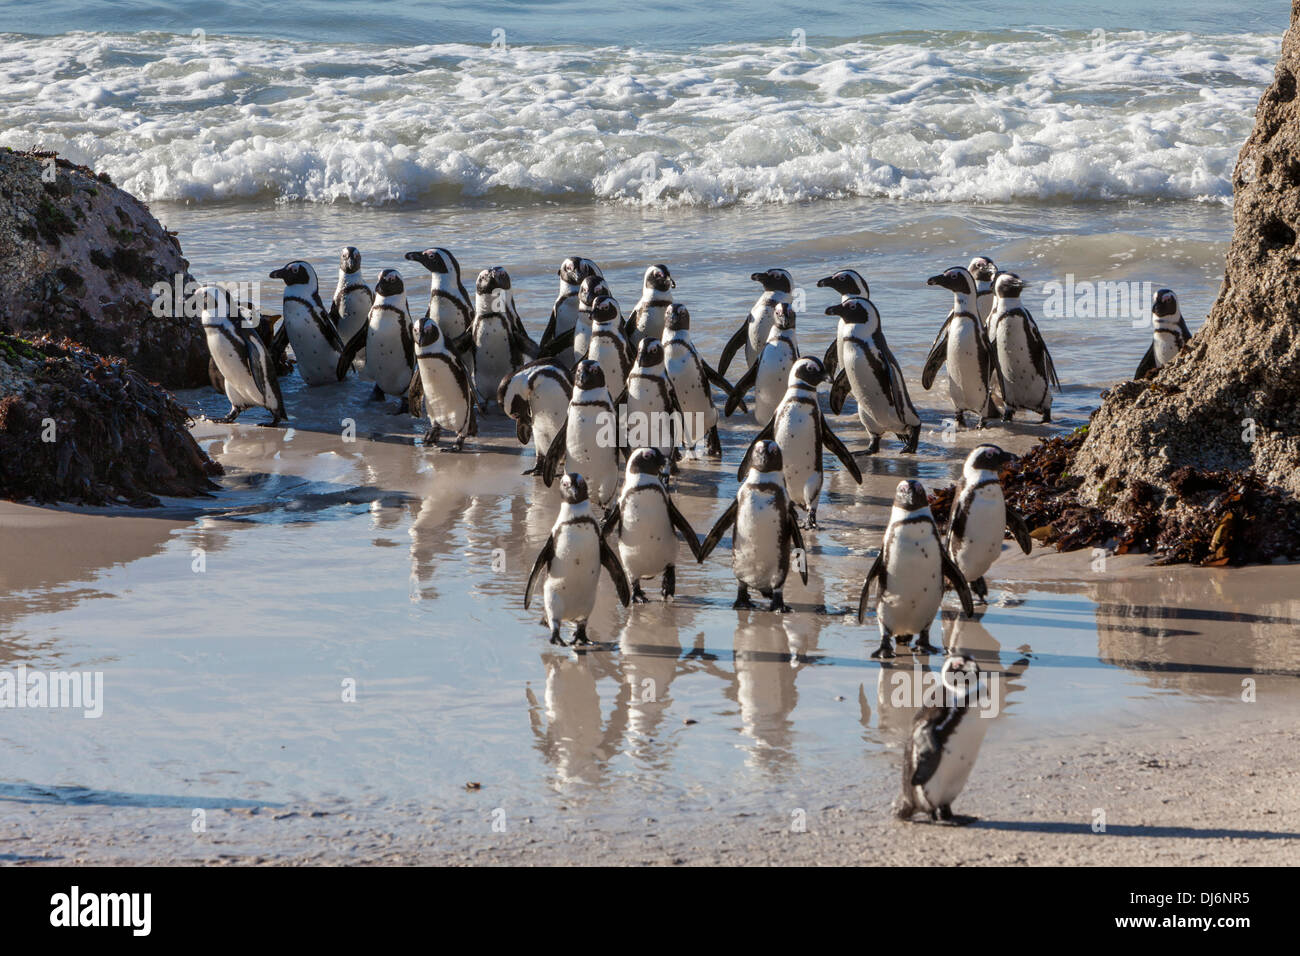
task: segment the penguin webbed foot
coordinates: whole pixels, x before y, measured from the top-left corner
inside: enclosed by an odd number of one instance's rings
[[[666,602],[672,599],[675,595],[675,566],[668,564],[663,574],[661,589],[661,593],[664,601]]]
[[[871,653],[870,658],[879,660],[892,659],[896,656],[891,641],[890,637],[883,637],[877,649]]]
[[[742,584],[738,587],[737,596],[732,606],[735,609],[754,609],[756,606],[750,597],[748,587]]]
[[[954,815],[949,804],[939,807],[932,811],[931,816],[932,821],[938,825],[958,827],[967,825],[975,821],[976,817],[965,815]]]
[[[382,389],[376,384],[373,388],[371,393],[367,400],[374,402],[382,402],[386,397]]]
[[[231,409],[227,415],[221,418],[213,419],[214,422],[226,424],[234,422],[242,410],[232,405]]]
[[[930,644],[928,631],[924,631],[918,636],[913,648],[913,653],[917,655],[928,655],[932,654],[939,649]]]
[[[777,589],[772,592],[769,610],[778,613],[784,614],[792,612],[792,608],[784,602],[782,589]]]
[[[1042,423],[1045,424],[1052,423],[1051,411],[1049,408],[1047,411],[1043,412]]]
[[[881,436],[877,435],[871,435],[871,442],[866,450],[866,453],[874,455],[879,451],[881,440]]]
[[[1008,405],[1003,412],[1002,417],[1002,421],[1007,422],[1013,422],[1014,410]]]
[[[978,599],[978,604],[987,605],[988,586],[983,575],[970,583],[970,589],[973,595]]]
[[[718,458],[722,458],[722,449],[718,429],[715,424],[708,432],[706,438],[706,453],[709,457]]]
[[[904,435],[899,437],[905,441],[905,445],[901,451],[902,454],[912,454],[916,453],[919,443],[921,429],[918,424],[912,428]]]
[[[572,642],[570,646],[586,646],[592,643],[587,634],[585,621],[577,625]]]
[[[638,581],[633,584],[631,596],[631,602],[638,604],[648,604],[649,600]]]
[[[549,644],[562,647],[567,645],[561,635],[558,622],[551,625],[551,630]],[[546,624],[548,623],[544,618],[541,623]]]

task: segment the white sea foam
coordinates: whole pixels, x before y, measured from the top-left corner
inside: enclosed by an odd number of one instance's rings
[[[50,148],[109,173],[116,182],[148,200],[210,201],[255,198],[372,204],[521,194],[544,199],[599,199],[647,205],[730,205],[859,196],[925,201],[978,201],[1161,198],[1228,201],[1231,167],[1279,51],[1277,36],[1113,32],[1101,43],[1080,32],[888,33],[800,53],[782,45],[731,44],[676,51],[617,48],[490,48],[459,43],[398,47],[294,44],[282,41],[208,36],[205,44],[172,35],[69,34],[56,37],[0,36],[0,145]]]

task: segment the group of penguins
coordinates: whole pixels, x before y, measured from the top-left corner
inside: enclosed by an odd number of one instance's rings
[[[361,255],[351,246],[342,249],[335,295],[326,308],[311,264],[296,260],[269,274],[284,282],[282,321],[277,328],[218,286],[202,287],[202,321],[212,360],[214,385],[231,401],[228,423],[249,407],[265,407],[275,424],[287,418],[275,371],[288,344],[308,387],[338,381],[353,371],[374,382],[374,398],[397,397],[395,412],[428,417],[425,446],[436,447],[444,430],[455,436],[445,450],[459,451],[492,405],[515,421],[518,441],[536,447],[535,473],[550,487],[559,475],[562,508],[526,582],[524,606],[529,608],[540,586],[551,643],[562,645],[561,623],[574,625],[573,644],[586,644],[602,568],[611,576],[621,604],[647,601],[641,582],[659,577],[665,601],[674,595],[678,535],[698,562],[706,559],[730,530],[738,608],[754,608],[753,590],[769,601],[769,610],[787,612],[782,591],[793,561],[806,585],[808,573],[802,530],[816,528],[825,451],[835,455],[858,484],[863,478],[854,457],[822,414],[817,387],[830,380],[830,409],[838,415],[851,394],[875,454],[884,435],[895,434],[908,454],[918,446],[921,424],[863,276],[846,268],[816,282],[841,297],[824,311],[839,318],[836,336],[821,359],[799,355],[792,274],[778,267],[751,274],[763,291],[726,345],[716,368],[702,359],[691,339],[689,311],[673,299],[674,279],[663,263],[646,268],[640,300],[625,319],[596,262],[573,255],[557,269],[561,287],[540,342],[530,337],[515,306],[509,274],[500,265],[479,272],[471,300],[454,254],[441,247],[406,254],[433,277],[424,320],[412,320],[402,275],[383,268],[372,290],[361,275]],[[873,658],[893,658],[895,641],[929,654],[929,632],[948,582],[968,616],[988,592],[984,576],[1000,553],[1006,530],[1026,554],[1032,543],[1024,520],[1005,504],[998,473],[1015,457],[990,443],[971,451],[962,470],[945,536],[941,536],[920,481],[899,482],[881,548],[860,591],[857,620],[863,622],[874,585],[880,641]],[[1060,389],[1054,365],[1033,317],[1019,301],[1025,282],[981,256],[927,280],[952,294],[953,303],[926,358],[921,383],[927,390],[945,364],[958,428],[971,412],[980,425],[1025,409],[1051,421],[1052,388]],[[760,429],[741,459],[735,499],[702,541],[673,502],[668,481],[683,453],[721,457],[715,388],[724,395],[723,418],[751,405]],[[937,708],[908,749],[903,804],[947,821],[954,781],[918,763],[939,753],[961,719],[951,708]],[[1169,362],[1188,336],[1173,293],[1162,288],[1153,302],[1154,341],[1137,374]],[[616,424],[637,416],[672,423],[633,448]],[[944,664],[944,685],[979,675],[975,662],[958,654]],[[746,368],[733,385],[724,376],[743,349]]]

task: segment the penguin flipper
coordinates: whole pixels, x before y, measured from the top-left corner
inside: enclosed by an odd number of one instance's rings
[[[940,544],[940,556],[942,564],[942,573],[956,591],[963,610],[967,617],[973,616],[974,610],[973,601],[968,583],[949,555],[947,549]]]
[[[539,349],[539,358],[551,358],[561,355],[565,350],[573,347],[576,330],[569,330],[557,336],[553,336],[548,340],[544,337]]]
[[[287,349],[289,343],[286,324],[282,319],[278,328],[273,334],[270,345],[272,358],[272,364],[273,368],[278,366]]]
[[[706,383],[710,384],[718,388],[726,394],[730,394],[734,387],[720,373],[701,359],[700,363],[705,377]]]
[[[717,369],[719,376],[724,376],[732,360],[739,350],[744,347],[747,340],[748,316],[725,345],[721,355]]]
[[[1061,387],[1053,361],[1039,330],[1033,319],[1026,313],[1026,323],[1027,336],[1030,354],[1038,373],[1060,393]]]
[[[545,486],[550,487],[553,483],[560,458],[563,454],[567,445],[567,433],[568,421],[567,416],[565,421],[555,435],[550,446],[547,450],[541,464],[541,472]]]
[[[608,572],[614,583],[621,604],[626,607],[630,604],[631,596],[630,589],[626,575],[618,556],[609,546],[602,536],[600,542],[600,557],[601,563]]]
[[[369,327],[368,322],[362,324],[346,345],[340,351],[340,356],[336,366],[337,380],[343,381],[354,358],[365,346]]]
[[[939,767],[942,749],[929,726],[923,720],[919,720],[913,732],[912,747],[915,769],[910,779],[910,786],[921,786],[930,780]]]
[[[315,324],[330,346],[336,351],[342,351],[344,344],[340,336],[337,325],[331,316],[330,312],[326,310],[317,291],[313,295],[312,300],[315,308],[310,310]]]
[[[841,414],[846,400],[851,391],[851,385],[845,371],[841,368],[835,375],[830,392],[829,403],[831,409],[834,414]]]
[[[1154,369],[1156,368],[1156,364],[1154,348],[1154,341],[1153,341],[1141,361],[1135,373],[1134,378],[1138,380],[1142,379]]]
[[[734,498],[729,506],[710,531],[702,543],[697,561],[701,562],[711,554],[728,530],[736,522],[738,507],[738,503]]]
[[[823,363],[827,375],[833,379],[836,377],[838,365],[838,352],[839,340],[837,335],[825,352]]]
[[[676,506],[671,497],[665,492],[669,516],[672,524],[681,535],[692,555],[699,562],[703,559],[703,555],[698,535],[685,517]]]
[[[755,437],[747,448],[737,471],[737,481],[743,481],[749,469],[749,461],[751,453],[758,442],[764,440],[770,440],[774,439],[775,421],[775,415]]]
[[[802,558],[797,564],[802,582],[807,586],[808,578],[808,565],[806,548],[799,524],[796,506],[792,500],[787,505],[787,518],[792,546],[799,551]]]
[[[622,521],[621,508],[621,503],[616,502],[606,515],[600,529],[602,539],[607,537],[610,533],[616,529],[621,532]]]
[[[1008,506],[1005,508],[1007,528],[1025,555],[1031,554],[1032,544],[1032,539],[1026,522],[1020,514]]]
[[[418,365],[414,370],[407,391],[407,407],[411,415],[417,418],[424,417],[425,411],[424,393]]]
[[[935,341],[928,355],[922,371],[921,382],[924,389],[929,390],[939,369],[945,363],[947,348],[947,322]]]
[[[756,384],[761,357],[747,369],[742,377],[738,379],[724,407],[724,417],[730,417],[742,401],[745,394]]]
[[[882,589],[885,582],[884,548],[882,547],[868,572],[860,593],[858,605],[857,619],[859,624],[863,622],[868,603],[871,586],[876,577],[880,577]]]
[[[818,415],[822,440],[824,445],[837,457],[853,477],[856,483],[861,484],[862,480],[862,474],[852,454],[842,441],[831,429],[829,423],[824,416]]]
[[[544,348],[550,344],[555,335],[556,325],[556,306],[553,306],[549,318],[548,323],[544,331],[540,340],[540,346]]]
[[[554,534],[548,538],[535,561],[527,582],[524,598],[524,608],[528,609],[538,580],[548,569],[555,555]]]
[[[1192,336],[1191,332],[1186,324],[1185,319],[1180,315],[1179,321],[1180,343],[1180,348],[1188,342]]]
[[[410,320],[408,315],[403,314],[399,322],[399,330],[404,359],[407,368],[412,369],[414,375],[418,377],[418,372],[416,368],[414,335]]]

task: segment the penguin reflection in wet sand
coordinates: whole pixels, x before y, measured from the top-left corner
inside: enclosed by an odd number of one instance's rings
[[[741,403],[744,395],[752,388],[754,392],[754,416],[756,422],[764,422],[772,417],[786,390],[790,372],[799,357],[799,351],[795,327],[796,317],[792,306],[782,303],[775,306],[773,323],[766,342],[756,359],[736,382],[724,408],[724,415],[729,418]]]
[[[202,304],[200,317],[210,354],[223,379],[224,391],[231,405],[230,413],[217,421],[224,423],[233,422],[244,409],[264,406],[272,415],[271,426],[287,417],[271,352],[256,327],[245,326],[227,289],[210,285],[199,289],[199,300]]]
[[[331,317],[337,328],[342,342],[347,343],[368,320],[369,311],[373,303],[374,293],[361,274],[361,254],[355,247],[347,246],[341,250],[337,284],[331,306]],[[362,362],[354,363],[361,370]]]
[[[1135,379],[1142,379],[1153,370],[1158,369],[1169,363],[1189,340],[1191,334],[1182,316],[1177,297],[1171,289],[1161,289],[1154,294],[1151,317],[1153,332],[1151,344],[1136,370]]]
[[[345,346],[335,325],[320,298],[317,276],[312,266],[304,261],[294,261],[270,273],[269,278],[282,280],[285,284],[282,309],[283,325],[293,350],[299,372],[307,386],[318,386],[341,380],[346,373],[347,365],[340,372],[338,359]]]
[[[565,420],[573,384],[569,372],[557,359],[543,358],[527,364],[515,372],[503,378],[498,388],[497,402],[516,423],[516,435],[521,444],[534,443],[536,463],[522,474],[527,475],[540,473],[542,460]]]
[[[495,396],[497,387],[503,377],[539,355],[539,348],[526,333],[515,307],[510,277],[503,267],[495,266],[480,272],[476,280],[475,313],[471,328],[476,388],[485,401]]]
[[[847,296],[840,304],[828,307],[825,313],[839,316],[841,370],[832,389],[830,405],[833,411],[843,405],[843,391],[850,390],[855,397],[859,418],[871,438],[868,453],[874,454],[879,450],[881,438],[887,432],[892,432],[905,443],[902,452],[908,454],[915,452],[919,442],[921,422],[909,394],[901,368],[884,338],[879,315],[873,303],[865,297]]]
[[[671,289],[676,287],[667,265],[657,264],[648,267],[644,275],[642,296],[627,319],[624,331],[632,348],[636,349],[644,338],[659,340],[663,335],[665,314],[673,299]]]
[[[1005,531],[1009,530],[1024,553],[1029,554],[1033,544],[1024,518],[1006,505],[998,474],[1004,465],[1015,460],[1015,456],[992,444],[983,444],[974,449],[967,458],[954,495],[946,543],[948,554],[981,603],[987,603],[988,588],[984,576],[1000,554]]]
[[[954,304],[935,339],[924,366],[921,380],[923,388],[930,390],[939,367],[947,363],[950,396],[954,406],[957,426],[964,427],[963,412],[970,411],[977,415],[981,429],[988,419],[999,413],[993,402],[990,386],[997,367],[982,323],[976,311],[976,283],[970,272],[963,267],[954,267],[928,279],[927,284],[950,290],[954,297]]]
[[[751,274],[751,280],[760,283],[764,290],[745,319],[724,347],[717,369],[720,374],[725,376],[733,358],[743,346],[745,353],[745,363],[747,367],[752,365],[768,340],[768,335],[774,321],[776,306],[782,304],[790,305],[793,300],[793,278],[786,269],[774,268]]]
[[[430,296],[424,317],[435,320],[449,348],[457,355],[472,377],[474,371],[471,339],[469,333],[473,318],[473,306],[468,292],[463,285],[460,265],[454,254],[446,248],[435,247],[424,250],[409,252],[405,255],[405,260],[417,262],[431,273]]]
[[[1004,272],[999,274],[995,282],[995,302],[988,329],[995,360],[1003,405],[1003,421],[1011,421],[1016,409],[1025,409],[1041,413],[1043,423],[1051,422],[1052,386],[1061,391],[1053,361],[1031,314],[1021,303],[1020,295],[1026,285],[1015,273]]]
[[[902,791],[891,807],[897,819],[909,821],[918,813],[925,813],[936,823],[958,826],[973,822],[973,817],[953,815],[951,805],[967,783],[990,721],[981,710],[978,699],[988,693],[986,679],[973,659],[955,654],[945,660],[940,677],[942,688],[940,706],[925,706],[917,715],[905,744],[902,769]]]
[[[400,273],[393,269],[384,269],[379,275],[375,287],[376,297],[370,311],[367,324],[361,327],[347,344],[337,362],[337,375],[342,378],[354,357],[364,349],[368,377],[374,380],[377,391],[385,395],[399,397],[399,403],[393,414],[410,411],[409,392],[415,372],[415,347],[414,336],[404,284]]]
[[[595,261],[577,256],[569,256],[562,262],[557,272],[560,282],[560,288],[552,309],[548,324],[540,340],[540,354],[544,356],[554,356],[568,369],[582,355],[575,356],[575,335],[579,320],[578,295],[583,280],[589,277],[603,278],[603,274]]]
[[[648,603],[640,584],[642,580],[662,575],[662,594],[665,602],[674,596],[677,541],[674,532],[679,533],[697,562],[702,559],[698,535],[677,508],[660,478],[666,466],[664,455],[655,448],[638,448],[628,458],[624,484],[617,504],[607,513],[602,529],[602,535],[618,534],[618,552],[632,588],[632,601],[639,603]]]
[[[706,441],[706,453],[712,457],[722,457],[721,445],[717,425],[719,416],[712,396],[711,385],[715,385],[729,395],[733,387],[700,357],[690,336],[690,314],[684,305],[675,302],[667,311],[662,342],[667,372],[682,411],[684,420],[684,447],[691,452],[702,438]]]
[[[411,380],[411,413],[419,414],[417,406],[421,401],[430,426],[424,437],[425,446],[436,446],[444,427],[455,433],[455,442],[448,450],[460,451],[466,438],[477,435],[477,406],[469,374],[454,351],[450,347],[437,322],[431,318],[425,318],[419,327],[416,356],[419,373]]]
[[[740,464],[737,477],[743,481],[749,469],[750,458],[759,442],[774,440],[781,450],[784,483],[791,501],[808,511],[808,529],[817,529],[817,507],[823,483],[823,451],[828,450],[836,456],[857,483],[861,485],[861,472],[853,456],[834,432],[821,412],[817,394],[818,385],[825,379],[825,370],[818,358],[804,357],[795,363],[788,377],[788,388],[773,416],[758,434]]]
[[[565,420],[553,439],[542,462],[542,478],[548,488],[552,485],[561,459],[566,459],[566,467],[572,470],[582,469],[582,473],[588,476],[600,507],[607,507],[618,491],[619,476],[617,422],[601,366],[593,361],[584,359],[574,369],[574,385]]]
[[[732,528],[732,567],[738,582],[738,592],[733,607],[739,609],[756,607],[750,596],[750,588],[771,600],[769,609],[784,613],[791,610],[783,601],[783,586],[788,575],[793,551],[803,584],[807,584],[807,557],[794,503],[788,498],[782,474],[782,451],[774,441],[765,440],[756,443],[747,456],[750,466],[748,474],[737,490],[735,499],[714,526],[702,544],[700,560],[707,558],[727,531]]]
[[[576,624],[573,645],[590,644],[586,629],[588,619],[595,605],[602,565],[613,580],[620,602],[626,607],[630,601],[629,586],[620,560],[603,538],[600,527],[591,511],[586,480],[580,474],[568,473],[561,480],[561,508],[551,533],[534,563],[525,590],[524,607],[528,609],[539,582],[542,586],[545,616],[541,622],[550,628],[551,644],[564,645],[559,629],[562,621]]]
[[[876,615],[881,636],[880,646],[871,654],[873,658],[894,658],[893,639],[904,645],[913,634],[919,637],[915,650],[927,654],[935,649],[929,642],[929,631],[942,602],[945,578],[956,590],[963,609],[968,616],[973,613],[973,604],[968,584],[940,541],[924,487],[916,480],[906,480],[899,483],[881,548],[867,575],[859,597],[858,622],[864,621],[873,582],[879,581]]]

